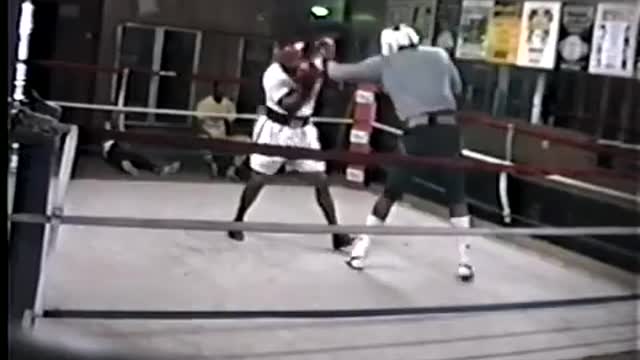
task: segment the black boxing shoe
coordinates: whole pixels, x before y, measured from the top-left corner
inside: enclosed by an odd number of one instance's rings
[[[241,231],[228,231],[227,234],[230,239],[240,242],[244,241],[245,239],[244,233]]]
[[[352,245],[354,241],[354,238],[347,234],[333,234],[332,239],[333,249],[337,251],[339,251]]]

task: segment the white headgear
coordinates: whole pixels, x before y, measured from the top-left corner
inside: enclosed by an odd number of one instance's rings
[[[381,51],[382,55],[387,56],[397,52],[403,47],[419,46],[420,38],[414,29],[404,24],[401,24],[393,27],[384,29],[380,35]]]

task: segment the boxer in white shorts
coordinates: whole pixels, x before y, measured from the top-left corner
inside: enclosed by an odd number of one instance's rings
[[[323,83],[322,72],[305,59],[306,44],[302,42],[288,42],[279,46],[274,57],[275,61],[269,66],[263,75],[263,87],[265,94],[267,114],[259,118],[254,127],[253,134],[253,141],[260,144],[306,148],[320,150],[318,130],[310,120],[315,108],[316,100]],[[301,178],[314,186],[316,199],[328,223],[332,225],[337,224],[335,205],[329,189],[324,161],[305,159],[291,160],[281,157],[258,154],[251,154],[250,158],[251,176],[243,191],[234,221],[244,221],[244,217],[264,186],[267,178],[276,174],[281,167],[285,165],[285,170],[298,173]],[[339,250],[352,244],[351,236],[344,234],[332,234],[333,248]],[[228,231],[229,237],[237,241],[244,241],[244,234],[240,231]]]
[[[317,97],[322,85],[322,79],[317,80],[311,89],[309,96],[296,113],[294,117],[289,116],[279,103],[283,96],[287,95],[291,89],[297,86],[295,82],[285,71],[282,65],[278,63],[272,63],[263,75],[263,87],[265,91],[267,114],[259,118],[254,126],[252,139],[255,143],[262,144],[308,148],[317,150],[321,149],[317,127],[308,120],[313,113]],[[284,165],[287,171],[294,171],[302,173],[322,173],[326,170],[325,162],[310,159],[288,160],[284,158],[253,153],[250,157],[250,165],[251,169],[262,174],[273,175]],[[276,117],[283,118],[287,125],[271,119]]]

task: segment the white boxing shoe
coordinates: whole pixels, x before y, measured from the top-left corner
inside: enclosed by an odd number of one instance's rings
[[[355,240],[353,247],[350,258],[345,262],[349,267],[355,270],[363,270],[364,266],[365,258],[369,248],[370,244],[370,240],[369,236],[365,235],[358,235]]]
[[[473,266],[467,263],[460,263],[458,266],[457,275],[458,279],[462,281],[463,282],[470,282],[474,280],[475,276],[475,272]]]
[[[360,271],[364,269],[364,257],[358,256],[351,256],[346,262],[346,263],[351,269]]]

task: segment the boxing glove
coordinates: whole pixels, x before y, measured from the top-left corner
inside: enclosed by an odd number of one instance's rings
[[[312,62],[308,61],[304,61],[298,67],[296,71],[295,78],[296,83],[300,84],[303,89],[307,90],[311,90],[318,80],[323,77],[323,72],[315,66]]]
[[[314,42],[314,53],[321,57],[327,61],[335,60],[336,54],[336,45],[334,39],[328,37],[324,37]]]

